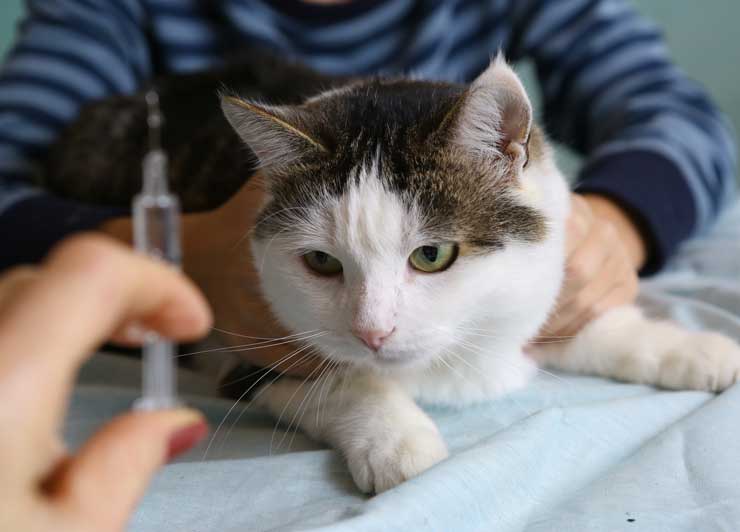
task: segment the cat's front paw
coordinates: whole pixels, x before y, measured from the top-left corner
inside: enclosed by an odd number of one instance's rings
[[[720,334],[712,332],[691,333],[685,340],[670,347],[661,359],[658,374],[658,384],[663,387],[671,389],[686,389],[717,392],[721,392],[740,380],[740,346],[729,338]]]
[[[377,435],[366,440],[355,442],[351,448],[345,450],[348,466],[353,478],[359,489],[366,493],[378,493],[388,490],[428,469],[449,456],[446,445],[435,427],[423,427],[413,430],[409,430],[394,434]]]

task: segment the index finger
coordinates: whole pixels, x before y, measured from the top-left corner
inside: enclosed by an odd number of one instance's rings
[[[210,324],[210,312],[204,299],[191,282],[173,268],[132,253],[128,248],[98,236],[81,236],[66,242],[53,251],[32,282],[0,312],[0,375],[7,377],[6,382],[18,384],[3,390],[17,396],[12,399],[19,409],[18,415],[44,415],[56,420],[60,418],[68,391],[79,366],[121,324],[135,320],[167,337],[178,339],[192,339],[205,332]],[[29,384],[41,392],[32,396],[28,392]]]

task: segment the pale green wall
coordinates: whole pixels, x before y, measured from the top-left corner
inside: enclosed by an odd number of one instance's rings
[[[721,109],[728,115],[736,131],[740,135],[740,46],[738,42],[736,26],[740,16],[740,0],[713,0],[705,2],[694,0],[634,0],[640,11],[655,21],[660,26],[669,45],[674,59],[692,78],[698,80],[708,89]],[[558,151],[558,162],[567,177],[575,177],[580,165],[580,158],[562,145]],[[521,65],[520,71],[526,86],[536,88],[531,65]],[[538,108],[537,92],[533,90],[534,102]]]
[[[658,22],[664,30],[668,42],[678,63],[694,78],[705,84],[721,106],[732,118],[736,128],[740,131],[740,45],[738,41],[737,25],[740,18],[740,0],[712,0],[703,2],[695,0],[641,0],[637,2],[643,12]]]
[[[705,2],[694,0],[634,0],[638,7],[661,26],[671,47],[675,59],[692,77],[700,81],[707,87],[721,107],[730,117],[736,128],[740,132],[740,58],[736,26],[740,18],[740,0],[713,0]],[[4,53],[12,40],[17,20],[22,10],[22,0],[0,0],[0,53]]]
[[[0,0],[0,53],[4,54],[13,38],[16,23],[22,11],[22,4],[21,0]]]

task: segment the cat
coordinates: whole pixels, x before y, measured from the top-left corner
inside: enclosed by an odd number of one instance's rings
[[[223,134],[230,174],[245,176],[238,164],[261,169],[269,192],[251,235],[251,252],[260,272],[261,289],[279,322],[292,333],[319,331],[303,342],[340,370],[322,372],[320,387],[287,376],[257,389],[253,400],[280,419],[293,421],[312,438],[328,443],[343,454],[355,483],[365,493],[381,493],[424,471],[449,456],[437,426],[416,402],[460,407],[492,399],[527,385],[541,366],[673,389],[723,391],[740,376],[740,345],[716,332],[691,332],[669,322],[649,319],[635,306],[616,307],[591,322],[571,340],[526,347],[552,313],[564,275],[564,234],[570,194],[544,133],[533,121],[533,109],[522,83],[500,55],[470,85],[403,79],[315,80],[316,93],[275,104],[247,98],[237,90],[220,96],[223,118],[207,119],[234,130]],[[250,149],[237,157],[235,139]],[[200,192],[193,204],[206,205]],[[224,191],[205,194],[221,197]]]

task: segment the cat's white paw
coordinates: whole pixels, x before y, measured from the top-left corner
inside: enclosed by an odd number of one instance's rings
[[[719,392],[724,390],[740,380],[740,345],[723,335],[712,332],[690,333],[683,341],[673,344],[660,358],[660,364],[658,370],[658,385],[671,389],[686,389]]]
[[[349,469],[358,488],[366,493],[379,493],[388,490],[428,469],[448,457],[447,448],[436,428],[419,427],[414,430],[407,430],[394,434],[382,434],[357,443],[345,451]]]

